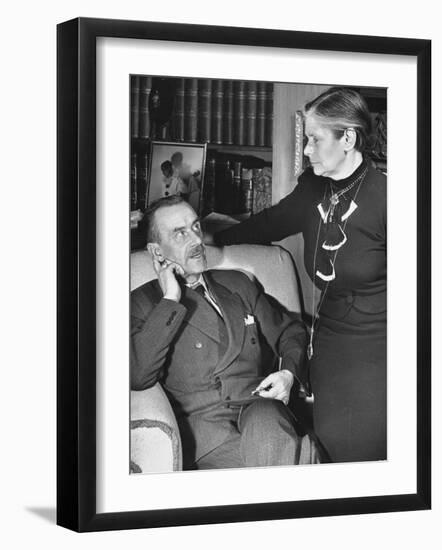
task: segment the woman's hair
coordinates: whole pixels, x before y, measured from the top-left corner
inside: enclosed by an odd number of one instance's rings
[[[305,116],[312,115],[317,119],[319,123],[329,127],[334,133],[337,138],[341,137],[344,131],[349,128],[353,128],[356,133],[356,138],[355,149],[362,152],[368,147],[372,131],[372,119],[366,103],[362,96],[354,90],[347,88],[332,87],[304,106],[304,112]]]
[[[163,162],[162,163],[160,167],[163,172],[166,171],[170,172],[171,170],[172,172],[172,165],[171,161],[167,160]]]

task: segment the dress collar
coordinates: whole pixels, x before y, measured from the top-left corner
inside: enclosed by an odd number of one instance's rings
[[[334,180],[330,178],[329,179],[331,183],[332,187],[335,191],[341,189],[345,188],[358,178],[364,171],[367,167],[368,163],[365,157],[355,171],[347,177],[339,180]]]

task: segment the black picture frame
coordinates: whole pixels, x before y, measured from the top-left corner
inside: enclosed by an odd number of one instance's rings
[[[57,252],[58,369],[57,385],[57,524],[78,531],[91,531],[279,519],[428,509],[431,505],[431,335],[431,296],[430,292],[431,238],[431,42],[427,40],[242,28],[149,22],[80,18],[58,24],[57,88],[58,185],[57,208],[58,239]],[[96,321],[96,269],[97,243],[92,237],[97,231],[96,208],[96,43],[97,37],[108,37],[271,47],[413,56],[417,61],[417,383],[417,450],[416,493],[365,497],[233,505],[107,513],[96,513]]]

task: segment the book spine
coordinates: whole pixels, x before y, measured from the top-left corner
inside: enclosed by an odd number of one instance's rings
[[[184,122],[185,116],[185,78],[179,78],[177,84],[174,106],[174,128],[173,132],[174,136],[174,140],[179,141],[185,141],[185,126]]]
[[[185,108],[184,129],[185,141],[193,142],[197,142],[197,137],[198,93],[198,80],[193,78],[191,79],[186,79],[185,84]]]
[[[137,153],[132,151],[131,155],[130,170],[130,178],[131,200],[131,211],[135,210],[139,207],[138,202],[137,176]]]
[[[252,180],[253,174],[251,169],[243,168],[241,176],[242,200],[242,209],[244,213],[253,214],[253,182]]]
[[[148,106],[149,102],[149,96],[151,91],[152,85],[152,77],[145,76],[140,78],[139,101],[139,130],[138,135],[142,138],[146,138],[150,137],[150,125],[149,110]]]
[[[233,198],[231,208],[232,208],[231,212],[234,214],[238,214],[243,213],[242,194],[241,180],[242,170],[242,164],[239,160],[234,162],[233,187],[232,192]]]
[[[256,130],[257,108],[257,82],[251,81],[247,83],[246,94],[246,99],[247,103],[246,112],[247,117],[246,120],[247,135],[246,140],[247,145],[251,145],[252,146],[256,145]]]
[[[246,90],[245,85],[246,85],[245,81],[234,81],[234,143],[237,145],[245,145],[245,100]]]
[[[225,80],[223,88],[224,95],[223,102],[223,144],[233,144],[233,108],[234,104],[233,89],[233,81]]]
[[[136,75],[132,76],[130,80],[131,91],[130,89],[131,104],[130,108],[131,112],[131,137],[136,138],[139,136],[139,103],[140,81],[140,77]]]
[[[265,146],[266,142],[265,138],[266,134],[266,106],[267,90],[266,92],[267,82],[258,82],[257,103],[257,140],[256,144],[259,146]]]
[[[202,215],[205,216],[215,210],[215,196],[216,174],[216,158],[209,158],[207,162],[206,170],[204,179],[203,196],[203,206]]]
[[[208,79],[199,79],[198,84],[198,142],[209,142],[211,138],[211,116],[212,94],[212,80]]]
[[[231,161],[225,161],[223,169],[216,181],[215,195],[216,211],[222,213],[232,213],[232,206],[234,198],[233,195],[233,180],[234,172],[231,166]]]
[[[222,80],[214,80],[212,87],[212,121],[211,142],[219,144],[223,142],[223,111],[224,89],[224,84]]]
[[[140,150],[137,154],[137,190],[138,208],[143,211],[147,208],[148,181],[148,165],[149,157],[147,151]]]
[[[273,142],[273,83],[267,83],[266,92],[266,117],[265,140],[265,146],[272,146]]]

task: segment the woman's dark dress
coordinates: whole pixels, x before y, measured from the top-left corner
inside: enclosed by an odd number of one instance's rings
[[[319,322],[316,326],[313,357],[310,363],[311,384],[314,395],[314,429],[334,462],[376,460],[386,459],[386,179],[384,175],[370,165],[361,186],[356,185],[346,193],[346,197],[353,198],[358,208],[348,217],[345,229],[348,241],[338,250],[335,262],[335,279],[329,283],[320,311]],[[296,189],[275,206],[260,213],[250,219],[215,236],[216,244],[255,243],[267,243],[280,240],[290,235],[302,232],[304,239],[304,259],[306,268],[311,278],[326,254],[321,247],[324,237],[324,229],[317,206],[326,196],[330,196],[330,181],[335,189],[344,189],[368,168],[365,160],[349,178],[338,181],[316,175],[309,169],[301,176]],[[315,275],[315,283],[324,293],[325,283]],[[319,244],[314,269],[315,249]],[[321,232],[318,239],[318,229],[321,225]]]

